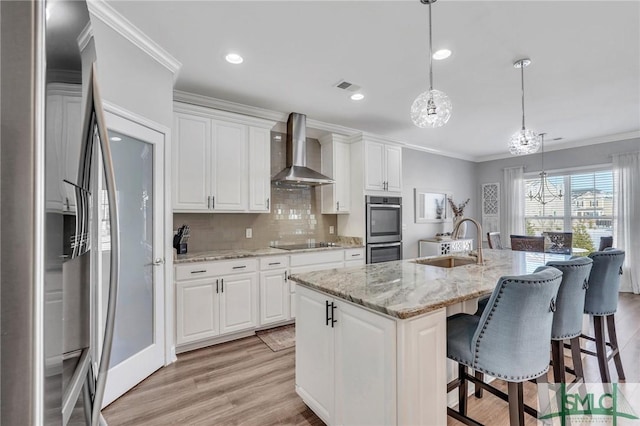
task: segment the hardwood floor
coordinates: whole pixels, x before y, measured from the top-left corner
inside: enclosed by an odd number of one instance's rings
[[[294,390],[295,363],[294,348],[273,353],[257,336],[247,338],[190,352],[179,355],[176,363],[161,369],[103,410],[104,416],[110,426],[128,425],[323,425],[322,421],[303,403]],[[627,382],[640,382],[640,307],[640,295],[621,294],[618,312],[616,316],[618,336]],[[469,398],[469,415],[480,422],[489,425],[508,425],[508,413],[506,403],[486,393],[483,399]],[[587,381],[599,381],[599,370],[595,358],[587,357],[584,368]],[[535,387],[531,384],[525,384],[525,396],[535,405]],[[617,381],[616,369],[610,362],[612,380]],[[453,426],[462,424],[448,417],[448,425]],[[525,416],[527,424],[535,425],[535,419]]]

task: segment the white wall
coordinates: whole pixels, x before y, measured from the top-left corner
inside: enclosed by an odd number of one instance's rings
[[[103,101],[111,103],[166,127],[170,128],[172,124],[173,98],[173,73],[135,45],[108,26],[95,16],[91,14],[91,19],[96,49],[98,75],[98,80]]]
[[[403,148],[403,222],[404,226],[403,235],[403,257],[406,259],[418,257],[418,240],[434,237],[437,232],[451,231],[453,227],[452,221],[441,223],[431,224],[415,223],[414,205],[414,188],[430,189],[436,192],[447,192],[452,194],[455,202],[460,203],[468,198],[472,199],[463,212],[465,216],[479,219],[476,208],[479,189],[476,178],[476,163],[432,154],[426,152]],[[475,239],[476,233],[475,227],[467,225],[467,236]],[[476,242],[473,247],[478,247]]]

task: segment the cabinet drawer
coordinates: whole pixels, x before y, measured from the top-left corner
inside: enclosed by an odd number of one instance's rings
[[[287,268],[289,263],[287,256],[270,256],[268,257],[264,257],[260,258],[259,262],[260,266],[260,270],[269,270],[276,269]]]
[[[344,260],[344,250],[336,250],[295,254],[291,255],[290,260],[290,267],[328,263],[340,262]]]
[[[355,260],[364,259],[365,257],[365,252],[364,248],[353,248],[351,249],[346,249],[344,252],[344,260],[347,261],[351,261]]]
[[[249,259],[241,259],[225,261],[196,263],[185,265],[180,265],[176,266],[175,280],[184,280],[240,273],[253,272],[257,271],[257,260],[253,258]]]

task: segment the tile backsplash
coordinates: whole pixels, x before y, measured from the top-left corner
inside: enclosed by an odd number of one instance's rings
[[[190,253],[221,249],[254,249],[267,247],[272,244],[305,243],[310,240],[321,241],[336,241],[336,234],[329,234],[329,227],[333,226],[337,230],[337,215],[321,215],[321,192],[319,187],[295,188],[283,188],[271,185],[271,212],[258,214],[232,213],[174,213],[173,218],[174,231],[183,224],[189,225],[191,230],[188,248]],[[285,134],[271,132],[271,175],[273,176],[285,167],[285,157],[286,153]],[[315,170],[320,170],[320,146],[318,140],[307,138],[307,166]],[[252,239],[245,238],[247,227],[252,229]]]

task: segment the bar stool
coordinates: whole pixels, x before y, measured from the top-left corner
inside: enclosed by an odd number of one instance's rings
[[[569,339],[572,357],[573,367],[572,373],[576,377],[576,381],[584,379],[581,356],[580,337],[582,333],[582,322],[585,300],[585,295],[592,266],[593,260],[587,257],[577,257],[567,261],[549,261],[546,265],[560,270],[563,275],[556,302],[556,311],[554,315],[551,336],[552,360],[554,379],[556,383],[566,383],[564,359],[564,340]]]
[[[500,278],[481,316],[465,314],[457,314],[447,319],[447,357],[459,364],[458,378],[448,385],[447,392],[458,388],[458,411],[448,408],[448,415],[468,425],[478,425],[475,421],[467,416],[467,382],[469,381],[503,399],[509,403],[510,425],[524,425],[524,412],[536,416],[536,411],[523,404],[523,382],[533,378],[546,383],[546,373],[549,367],[549,345],[558,289],[562,279],[562,272],[555,268],[545,266],[537,269],[533,274],[518,276],[506,276]],[[508,394],[478,380],[467,372],[469,367],[480,373],[487,374],[508,382]]]
[[[580,336],[596,343],[596,353],[582,348],[582,352],[597,357],[602,383],[611,383],[608,362],[613,357],[619,379],[624,381],[625,377],[619,351],[616,332],[614,315],[617,310],[618,299],[619,295],[620,277],[625,256],[625,251],[612,248],[608,248],[603,251],[591,253],[588,257],[593,260],[593,267],[588,282],[588,287],[586,291],[584,313],[593,316],[595,338],[584,334]],[[610,342],[606,342],[604,324],[605,318]],[[611,347],[611,353],[607,354],[606,345]]]

